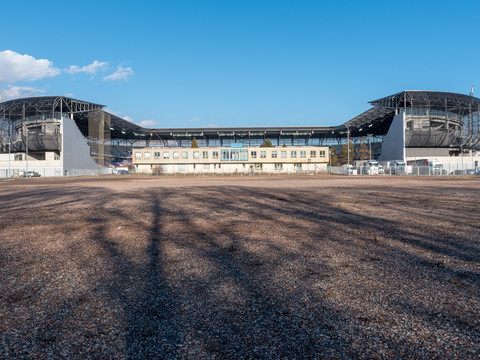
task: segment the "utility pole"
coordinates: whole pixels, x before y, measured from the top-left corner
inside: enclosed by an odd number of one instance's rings
[[[11,177],[10,176],[11,168],[11,140],[9,139],[10,140],[9,143],[9,152],[8,161],[9,159],[8,168],[8,173],[7,178]]]
[[[28,136],[29,132],[28,128],[25,127],[26,131],[26,170],[25,177],[28,177],[28,149],[29,141]]]
[[[369,160],[372,160],[371,142],[371,141],[373,134],[369,134],[367,135],[369,139]]]
[[[461,146],[461,158],[462,170],[462,174],[464,169],[463,154],[463,143]]]
[[[347,126],[347,157],[348,161],[347,159],[347,164],[350,165],[350,135],[349,126]]]

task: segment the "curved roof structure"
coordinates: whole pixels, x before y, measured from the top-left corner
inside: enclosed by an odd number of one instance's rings
[[[352,137],[371,135],[378,136],[386,134],[396,113],[401,109],[413,107],[428,109],[435,109],[457,114],[463,117],[474,112],[480,113],[480,99],[467,95],[448,92],[407,90],[369,102],[373,107],[343,124],[335,126],[307,126],[271,127],[239,127],[217,128],[144,128],[112,114],[107,113],[110,118],[110,129],[112,138],[137,140],[176,140],[197,138],[212,139],[228,138],[233,139],[251,138],[255,139],[270,138],[275,139],[296,138],[315,139],[341,138],[346,137],[348,131]],[[71,114],[84,135],[88,135],[88,113],[92,111],[104,111],[105,105],[97,104],[61,96],[44,96],[10,100],[0,104],[0,117],[13,121],[41,114],[56,113],[66,113]]]
[[[368,102],[374,106],[386,108],[395,109],[413,107],[440,110],[457,114],[463,116],[467,115],[471,111],[480,111],[480,99],[469,95],[447,92],[417,90],[407,90],[376,100]]]
[[[0,116],[3,116],[11,120],[16,120],[42,114],[57,113],[72,113],[74,114],[103,109],[106,105],[101,105],[62,96],[44,96],[40,97],[34,97],[15,99],[0,103]]]

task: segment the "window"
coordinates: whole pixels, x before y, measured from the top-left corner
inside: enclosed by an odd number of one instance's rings
[[[277,151],[272,151],[271,154],[272,159],[273,158],[277,158]]]
[[[140,158],[141,160],[141,154],[142,156],[141,152],[136,152],[135,155],[135,159],[139,160]]]
[[[287,158],[287,151],[281,151],[281,158]]]
[[[188,152],[187,151],[183,151],[182,154],[182,159],[188,159]]]
[[[255,166],[255,170],[263,170],[263,164],[259,163],[256,163]]]
[[[306,151],[300,151],[300,158],[306,158]]]
[[[170,153],[168,152],[163,152],[163,158],[165,159],[169,159],[170,155]]]
[[[150,159],[150,154],[151,156],[150,152],[145,152],[144,155],[144,159],[146,160]]]
[[[154,157],[155,159],[159,159],[160,157],[160,152],[154,152]]]
[[[246,149],[230,149],[230,159],[233,160],[240,160],[247,161],[248,159],[248,150]]]
[[[291,151],[291,158],[296,158],[297,156],[297,152],[295,151]]]
[[[221,150],[221,160],[224,160],[225,161],[230,159],[230,155],[228,150]]]
[[[275,170],[283,170],[283,164],[279,163],[275,163]]]
[[[326,156],[326,152],[324,150],[320,150],[322,151],[319,151],[319,157],[325,157]]]
[[[310,156],[311,158],[315,158],[316,156],[316,151],[310,151]]]
[[[260,158],[266,158],[266,151],[261,151],[260,154]]]
[[[195,159],[199,159],[199,151],[194,151],[193,154],[193,158]]]
[[[179,152],[175,151],[174,153],[173,151],[173,159],[178,159],[179,157]]]
[[[255,151],[251,151],[251,158],[257,158],[257,152]]]
[[[23,159],[23,154],[15,154],[14,159],[14,161],[22,161]],[[137,154],[139,154],[138,152]]]
[[[208,151],[203,151],[202,156],[203,159],[208,159]]]
[[[54,160],[60,160],[60,155],[57,153],[55,153],[54,156]]]
[[[213,151],[212,154],[212,158],[217,159],[218,159],[219,155],[218,151]]]

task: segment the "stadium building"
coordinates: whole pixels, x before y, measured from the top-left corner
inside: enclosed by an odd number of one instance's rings
[[[264,151],[256,148],[268,139],[277,147],[305,147],[305,150],[291,151],[325,151],[323,147],[334,145],[338,146],[350,141],[357,145],[367,140],[377,159],[385,161],[398,160],[413,163],[425,163],[433,160],[447,164],[461,164],[466,168],[478,167],[478,150],[480,145],[479,126],[480,100],[472,95],[433,91],[403,91],[371,102],[372,108],[341,125],[335,126],[245,127],[211,128],[144,128],[105,111],[106,106],[61,96],[51,96],[16,99],[0,103],[0,177],[12,176],[26,170],[34,170],[45,176],[69,175],[108,172],[112,167],[138,165],[154,167],[168,164],[146,163],[140,164],[140,159],[132,159],[132,150],[148,148],[150,153],[161,152],[163,148],[189,148],[194,138],[201,148],[207,147],[214,151],[227,150],[240,144],[250,151]],[[260,164],[265,168],[267,163],[250,159],[244,163],[249,170],[251,165]],[[185,168],[193,170],[193,163],[184,162]],[[282,161],[270,161],[274,169]],[[167,150],[173,154],[184,150]],[[283,163],[284,168],[291,166]],[[272,151],[283,151],[279,148]],[[217,163],[225,164],[226,160]]]

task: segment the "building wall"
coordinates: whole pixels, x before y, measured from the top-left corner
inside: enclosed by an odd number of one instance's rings
[[[378,160],[381,161],[387,161],[400,160],[405,161],[405,125],[404,127],[405,119],[404,121],[405,113],[400,113],[394,117],[393,121],[383,142],[382,148],[382,152]]]
[[[267,172],[291,173],[299,171],[326,171],[326,167],[329,160],[329,147],[283,147],[267,148],[253,147],[249,148],[223,147],[205,147],[203,148],[152,148],[134,149],[132,155],[132,161],[135,171],[141,173],[151,173],[155,172],[166,173],[234,173]]]
[[[82,134],[73,120],[65,117],[62,120],[61,132],[62,136],[62,145],[61,158],[64,175],[72,175],[73,170],[77,169],[88,170],[98,170],[98,166],[90,155],[90,148]]]

